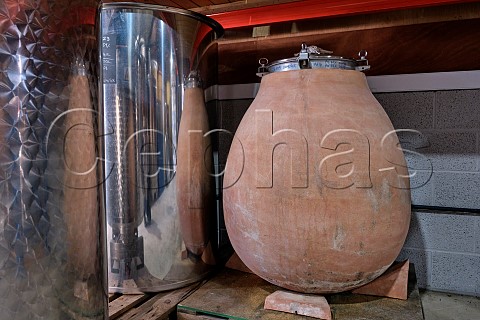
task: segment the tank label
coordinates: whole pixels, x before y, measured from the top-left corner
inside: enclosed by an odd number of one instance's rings
[[[102,35],[102,64],[103,84],[112,84],[116,83],[116,36],[114,33]]]

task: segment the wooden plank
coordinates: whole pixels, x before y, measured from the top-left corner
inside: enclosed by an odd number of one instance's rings
[[[316,18],[339,16],[395,10],[409,8],[415,8],[466,2],[473,2],[473,0],[468,1],[462,0],[356,0],[326,0],[322,1],[314,0],[306,0],[298,2],[284,3],[280,4],[227,12],[212,14],[211,17],[215,19],[227,29],[245,26],[257,25]]]
[[[110,302],[118,298],[121,295],[118,293],[109,293],[108,297],[108,301]]]
[[[265,0],[231,1],[213,0],[209,0],[214,4],[212,5],[191,9],[194,11],[196,11],[205,15],[226,12],[239,10],[253,8],[275,4],[294,2],[303,1],[301,0]]]
[[[177,8],[182,8],[184,7],[171,0],[156,0],[154,1],[145,1],[148,3],[153,3],[156,5],[167,6]],[[105,1],[108,2],[113,2],[111,1]],[[136,1],[131,1],[134,2]]]
[[[183,8],[185,9],[189,9],[194,8],[199,6],[193,2],[189,0],[173,0],[173,2],[177,3],[177,7]]]
[[[263,280],[256,275],[229,269],[225,269],[178,305],[177,310],[177,317],[181,320],[209,320],[216,317],[221,319],[280,320],[314,319],[314,318],[263,309],[265,298],[280,288]],[[381,319],[398,320],[423,320],[422,308],[413,265],[410,265],[408,300],[404,300],[353,294],[349,292],[329,295],[324,295],[331,308],[335,320]]]
[[[214,4],[210,1],[208,0],[192,0],[192,2],[196,4],[197,7],[202,7],[212,5]]]
[[[285,313],[269,310],[263,308],[265,298],[279,288],[252,274],[229,269],[225,269],[213,278],[178,305],[177,310],[177,316],[185,316],[182,314],[195,314],[200,317],[208,317],[228,319],[271,320],[287,320],[314,319],[314,318]]]
[[[425,8],[408,9],[377,13],[366,14],[343,17],[334,17],[279,23],[272,25],[269,39],[296,38],[300,36],[305,36],[373,29],[439,22],[463,20],[476,19],[480,18],[480,2],[476,2]],[[228,31],[221,40],[222,45],[237,42],[252,41],[253,27],[250,26]]]
[[[295,37],[275,38],[265,38],[234,43],[225,43],[219,42],[219,84],[234,84],[260,82],[257,76],[258,60],[266,57],[271,61],[291,57],[298,51],[302,42],[312,45],[317,45],[338,55],[354,58],[359,50],[364,49],[368,51],[369,64],[373,66],[366,74],[371,75],[404,74],[476,70],[480,69],[480,59],[476,58],[480,49],[480,18],[467,20],[439,22],[383,28],[330,33],[326,34],[311,34],[305,35],[298,33]]]
[[[280,28],[279,25],[272,26],[272,36],[288,37],[286,36],[296,37],[296,33],[301,33],[301,35],[334,33],[350,31],[373,29],[438,22],[473,19],[480,18],[480,3],[467,3],[453,5],[434,7],[410,9],[399,10],[387,12],[366,14],[344,17],[317,19],[298,21],[294,22],[294,27],[292,31],[292,23],[283,23],[284,28]]]
[[[202,315],[195,315],[183,313],[178,313],[177,316],[177,320],[219,320],[219,318],[217,317],[213,317]]]
[[[115,319],[128,310],[138,305],[149,298],[149,296],[145,294],[137,294],[133,295],[123,295],[109,303],[109,319]]]
[[[119,317],[118,320],[144,320],[142,319],[159,320],[168,319],[169,315],[175,311],[177,304],[187,297],[199,287],[203,283],[198,283],[186,287],[170,291],[158,293],[150,299],[144,303],[135,308],[131,309],[127,312]]]

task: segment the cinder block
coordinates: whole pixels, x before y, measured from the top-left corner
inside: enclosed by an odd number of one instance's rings
[[[409,168],[419,170],[429,171],[433,171],[434,167],[434,160],[431,153],[427,153],[428,149],[426,147],[424,148],[417,149],[410,144],[409,142],[405,143],[405,141],[401,141],[404,153],[405,159]],[[425,134],[425,143],[429,143]]]
[[[473,171],[479,171],[478,162],[480,155],[477,149],[477,136],[476,132],[460,132],[446,131],[444,132],[427,133],[427,137],[431,143],[431,150],[427,151],[428,154],[432,154],[433,158],[434,171],[446,171],[450,170]]]
[[[410,168],[439,171],[479,171],[479,165],[480,155],[477,149],[477,133],[472,131],[460,132],[462,131],[438,131],[425,130],[414,132],[398,132],[399,139],[404,150],[405,157]]]
[[[209,124],[209,128],[212,129],[220,128],[220,114],[220,104],[218,100],[212,100],[206,103],[206,108],[208,116]]]
[[[375,94],[375,96],[389,116],[393,124],[396,129],[428,129],[433,128],[434,124],[433,114],[434,102],[434,92],[405,92],[403,93],[387,93]]]
[[[253,101],[253,99],[240,99],[236,100],[220,100],[220,104],[223,110],[222,119],[227,120],[231,120],[234,125],[234,128],[238,127],[239,124],[243,116]]]
[[[424,212],[413,212],[408,236],[405,243],[405,247],[427,250],[441,250],[445,251],[475,253],[475,247],[475,216]]]
[[[231,106],[234,108],[235,112],[234,116],[235,122],[239,124],[243,117],[245,113],[253,101],[253,99],[244,99],[240,100],[234,100],[230,101],[232,102]]]
[[[433,169],[435,172],[444,171],[457,171],[470,172],[479,171],[479,167],[478,160],[480,156],[475,154],[452,154],[447,153],[443,154],[435,154],[427,155],[432,161],[433,165]]]
[[[431,181],[433,169],[433,162],[429,159],[427,155],[422,154],[423,150],[430,145],[427,137],[424,133],[416,131],[399,131],[397,134],[402,147],[404,149],[404,153],[410,175],[411,198],[414,205],[432,205],[433,197],[433,182]]]
[[[480,282],[480,255],[460,254],[441,252],[432,252],[431,289],[435,290],[467,294],[478,294]]]
[[[430,156],[428,153],[431,147],[431,142],[428,135],[429,130],[405,129],[397,129],[397,135],[405,156],[407,163],[410,168],[421,169],[426,170],[432,168],[433,166],[430,160]]]
[[[425,245],[424,234],[422,228],[423,222],[418,220],[422,220],[416,212],[412,212],[411,217],[409,229],[404,245],[404,249],[407,248],[413,248],[425,251]]]
[[[424,205],[428,206],[433,204],[433,186],[432,173],[429,171],[417,170],[409,168],[409,173],[412,175],[410,179],[410,184],[411,198],[412,204],[417,205]]]
[[[435,127],[438,128],[458,129],[475,128],[480,129],[480,90],[453,90],[451,91],[440,91],[436,93],[435,118]]]
[[[219,162],[225,166],[229,150],[235,133],[242,119],[244,114],[250,105],[253,99],[242,99],[240,100],[223,100],[219,101],[218,107],[219,113],[219,125],[216,129],[222,129],[227,131],[218,133],[219,145]]]
[[[403,261],[409,259],[414,265],[417,278],[417,283],[420,288],[430,288],[431,278],[430,266],[431,264],[431,253],[428,251],[417,249],[404,247],[400,253],[396,260],[399,261]]]
[[[480,155],[477,151],[477,136],[476,132],[460,132],[447,131],[443,132],[429,132],[425,133],[430,143],[430,147],[420,152],[432,160],[433,167],[434,171],[478,171],[478,160],[480,159]]]
[[[475,247],[476,247],[475,251],[480,254],[480,216],[474,216],[475,224],[475,238],[476,242]]]
[[[220,172],[224,170],[226,163],[230,147],[234,137],[225,133],[222,133],[218,135],[219,150],[218,155],[219,167],[221,170]]]
[[[480,199],[478,191],[480,190],[480,173],[448,172],[435,172],[433,177],[434,185],[434,205],[439,206],[461,208],[480,208]]]
[[[220,101],[221,123],[221,128],[232,132],[233,133],[235,132],[237,127],[238,127],[239,122],[238,124],[235,120],[235,110],[231,103],[232,103],[233,99],[228,101]]]

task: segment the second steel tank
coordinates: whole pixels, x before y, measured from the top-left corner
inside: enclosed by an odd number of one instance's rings
[[[107,219],[109,291],[131,292],[168,290],[201,280],[212,268],[215,245],[210,239],[215,227],[214,189],[212,156],[204,156],[211,152],[208,141],[208,122],[200,78],[207,79],[215,68],[207,64],[205,58],[216,52],[211,42],[223,33],[222,27],[213,20],[190,11],[167,7],[134,3],[111,3],[102,5],[100,18],[102,71],[101,76],[101,103],[99,133],[102,138],[103,195]]]

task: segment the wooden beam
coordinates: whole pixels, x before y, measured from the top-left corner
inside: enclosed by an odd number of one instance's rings
[[[312,45],[316,45],[328,50],[333,50],[334,54],[354,58],[360,49],[368,50],[368,58],[372,68],[366,75],[381,75],[475,70],[480,70],[480,59],[477,58],[480,51],[480,18],[467,20],[449,21],[370,29],[321,33],[298,34],[287,37],[252,39],[244,41],[225,43],[219,42],[219,84],[233,84],[259,82],[261,80],[255,75],[258,67],[258,60],[265,57],[272,61],[293,56],[299,49],[302,42]]]
[[[213,14],[246,9],[254,8],[271,5],[277,5],[283,3],[298,2],[304,0],[267,0],[229,1],[229,2],[222,0],[211,0],[211,2],[217,2],[213,4],[215,5],[210,5],[197,8],[193,8],[190,10],[198,12],[205,15],[209,15]]]
[[[114,300],[109,303],[109,319],[115,319],[128,310],[140,304],[149,298],[149,296],[145,294],[136,294],[134,295],[123,295]]]
[[[169,319],[169,315],[175,311],[177,304],[187,297],[199,287],[203,282],[199,284],[195,284],[182,288],[167,292],[162,292],[157,294],[146,302],[137,307],[130,310],[117,319],[119,320],[131,320],[156,319],[160,320]]]
[[[285,38],[289,37],[293,38],[332,33],[373,29],[420,24],[451,21],[478,19],[480,18],[480,2],[470,3],[458,4],[421,8],[399,10],[377,13],[364,14],[352,16],[333,17],[313,19],[291,22],[284,22],[275,24],[271,26],[268,39],[272,40]],[[254,26],[247,26],[227,31],[225,35],[219,40],[222,44],[238,42],[246,42],[254,40],[253,35]]]
[[[452,4],[459,3],[474,2],[474,0],[328,0],[324,1],[312,0],[305,0],[303,1],[291,2],[233,11],[213,14],[209,16],[216,20],[226,29],[236,28],[244,26],[255,25],[268,24],[287,21],[291,21],[316,18],[358,14],[365,13],[379,12],[400,9],[425,7],[430,6]]]

